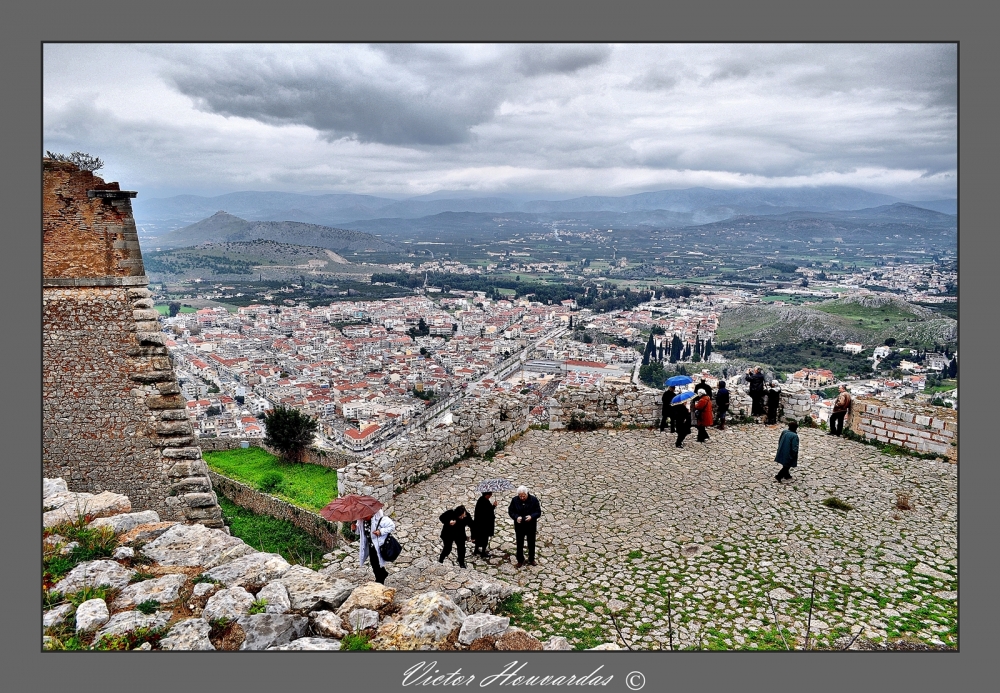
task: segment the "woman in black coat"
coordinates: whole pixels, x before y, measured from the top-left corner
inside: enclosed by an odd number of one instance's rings
[[[485,558],[489,558],[488,547],[489,540],[495,534],[495,508],[498,502],[491,500],[492,492],[484,492],[476,502],[474,521],[472,528],[473,536],[475,540],[474,554],[478,554]]]
[[[691,413],[684,403],[679,403],[672,406],[671,411],[675,429],[677,433],[677,437],[675,443],[675,447],[683,447],[683,441],[686,436],[690,434],[691,428]]]
[[[452,510],[446,510],[439,518],[443,525],[440,536],[443,541],[443,549],[438,562],[443,563],[444,559],[451,553],[453,542],[457,547],[458,566],[465,569],[465,544],[467,540],[466,527],[471,528],[473,523],[464,506],[461,505]]]
[[[766,418],[767,425],[775,425],[777,422],[777,418],[780,401],[780,389],[776,381],[772,381],[770,388],[766,392],[766,405],[767,409]]]

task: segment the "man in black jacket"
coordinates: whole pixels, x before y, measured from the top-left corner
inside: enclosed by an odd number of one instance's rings
[[[725,430],[725,421],[730,403],[730,393],[726,386],[725,380],[719,383],[719,389],[716,396],[718,427],[721,430]]]
[[[472,529],[475,542],[474,554],[478,554],[485,558],[489,557],[487,548],[490,538],[495,534],[495,508],[497,504],[496,500],[491,500],[492,492],[484,492],[477,501],[475,509],[474,523]]]
[[[752,371],[748,371],[747,377],[748,387],[748,393],[752,401],[751,416],[758,417],[764,414],[765,378],[759,366]]]
[[[465,544],[467,540],[466,527],[472,527],[472,519],[466,511],[463,504],[452,510],[446,510],[439,518],[443,525],[440,536],[443,541],[443,549],[438,562],[443,563],[445,557],[450,554],[453,543],[456,545],[459,568],[465,568]]]
[[[674,422],[671,412],[672,400],[675,395],[675,390],[674,386],[667,387],[662,396],[662,405],[661,420],[659,429],[661,432],[665,430],[669,421],[670,433],[675,433]]]
[[[710,385],[707,384],[705,378],[701,378],[700,383],[693,388],[695,392],[701,391],[705,392],[708,396],[710,400],[712,399],[713,391]]]
[[[541,514],[540,504],[537,498],[529,493],[528,488],[521,485],[517,490],[517,495],[512,499],[508,509],[508,514],[514,522],[517,547],[517,567],[521,568],[525,564],[524,555],[524,543],[527,538],[528,550],[528,565],[535,565],[535,546],[537,521]]]

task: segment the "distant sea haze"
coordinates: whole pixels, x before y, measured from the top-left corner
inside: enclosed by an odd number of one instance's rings
[[[529,199],[525,196],[449,197],[436,198],[435,194],[400,201],[377,196],[349,194],[303,194],[279,192],[238,192],[212,197],[182,195],[166,198],[145,198],[140,194],[132,204],[137,224],[153,226],[160,232],[182,227],[207,218],[220,210],[250,221],[288,221],[350,227],[351,222],[381,219],[414,219],[446,213],[485,213],[574,214],[602,212],[620,214],[659,212],[663,221],[671,225],[712,222],[743,214],[767,215],[801,211],[821,212],[865,209],[903,202],[899,198],[849,187],[826,186],[790,188],[756,188],[736,190],[697,188],[651,192],[625,196],[590,196],[561,200]],[[908,202],[913,205],[946,214],[957,214],[956,199]]]

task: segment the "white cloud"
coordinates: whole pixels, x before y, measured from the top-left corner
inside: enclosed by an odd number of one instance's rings
[[[44,52],[44,149],[90,151],[107,161],[107,177],[152,196],[182,192],[213,194],[243,189],[419,194],[445,189],[572,194],[623,194],[667,187],[814,184],[835,183],[913,197],[954,195],[957,154],[957,50],[950,44],[583,45],[437,44],[425,45],[277,44],[46,44]]]

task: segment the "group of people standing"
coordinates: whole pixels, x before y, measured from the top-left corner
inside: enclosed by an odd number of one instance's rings
[[[440,537],[444,546],[437,562],[442,563],[455,547],[459,567],[466,568],[466,541],[475,541],[474,555],[478,554],[485,559],[489,558],[488,546],[490,539],[495,533],[495,509],[498,501],[492,500],[492,492],[484,492],[477,501],[474,518],[469,515],[464,505],[446,511],[439,517],[442,527]],[[509,504],[508,513],[514,523],[517,552],[517,567],[536,565],[535,558],[536,528],[541,512],[539,500],[524,486],[520,486]],[[527,561],[523,551],[527,543]]]
[[[672,401],[678,393],[672,385],[667,387],[662,397],[662,409],[660,431],[669,430],[677,435],[675,447],[683,447],[683,439],[690,434],[692,426],[698,429],[697,441],[704,443],[710,439],[706,429],[716,424],[720,430],[725,430],[731,395],[724,381],[720,381],[713,408],[712,387],[703,379],[694,387],[695,397],[687,401],[674,404]],[[776,425],[780,401],[781,390],[777,381],[772,381],[765,390],[766,378],[758,367],[747,371],[748,392],[751,399],[751,416],[756,418],[764,416],[767,424]]]
[[[672,402],[677,393],[673,386],[668,386],[662,397],[663,406],[660,427],[662,432],[669,426],[670,432],[677,434],[676,447],[683,447],[683,441],[690,433],[693,425],[698,431],[697,441],[703,443],[710,439],[707,429],[715,424],[716,412],[713,412],[712,389],[703,378],[699,384],[695,386],[695,398],[676,404]],[[717,410],[718,426],[721,430],[725,430],[725,421],[730,401],[730,393],[726,386],[726,382],[722,381],[716,394],[715,403]]]

